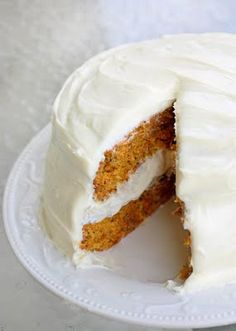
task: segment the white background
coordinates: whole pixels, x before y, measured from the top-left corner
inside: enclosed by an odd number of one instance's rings
[[[91,56],[107,48],[126,42],[155,38],[164,33],[197,32],[223,31],[236,33],[236,0],[230,0],[42,0],[0,0],[0,204],[1,202],[6,178],[15,160],[25,145],[50,119],[51,105],[63,82],[72,71]],[[0,331],[36,330],[79,331],[109,330],[134,331],[149,330],[149,328],[140,327],[109,320],[81,310],[57,297],[38,284],[21,266],[11,251],[4,232],[1,216],[0,217]],[[235,330],[236,326],[220,328],[220,330]]]

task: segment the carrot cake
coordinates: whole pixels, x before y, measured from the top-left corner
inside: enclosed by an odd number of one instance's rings
[[[186,280],[182,286],[186,291],[236,281],[236,218],[236,123],[236,35],[219,34],[189,34],[166,36],[156,40],[126,45],[101,53],[85,63],[69,77],[55,101],[52,122],[52,137],[47,156],[41,206],[41,224],[53,242],[72,258],[75,264],[88,263],[91,252],[109,249],[132,231],[158,208],[176,194],[179,212],[185,229],[189,231],[187,243],[191,252],[189,264],[181,273]]]

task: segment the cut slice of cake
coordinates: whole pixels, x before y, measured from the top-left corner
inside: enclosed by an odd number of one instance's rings
[[[235,162],[236,148],[236,36],[228,34],[211,34],[191,35],[169,36],[156,40],[127,45],[107,51],[91,59],[72,74],[65,84],[55,102],[52,124],[52,137],[47,157],[41,207],[41,224],[55,244],[59,247],[78,264],[91,252],[109,249],[132,231],[159,207],[169,200],[176,193],[184,228],[190,232],[186,243],[190,248],[189,265],[182,269],[182,278],[187,278],[181,289],[190,291],[214,285],[219,285],[236,281],[236,224],[234,217],[236,210],[236,166]]]

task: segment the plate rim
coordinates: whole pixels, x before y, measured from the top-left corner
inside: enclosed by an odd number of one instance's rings
[[[50,129],[50,122],[32,138],[19,155],[9,173],[4,192],[3,199],[3,205],[2,210],[3,220],[6,236],[15,255],[19,261],[30,274],[41,284],[46,288],[58,296],[71,302],[90,312],[115,320],[128,323],[144,326],[171,328],[201,328],[228,325],[236,323],[236,311],[222,312],[222,314],[216,313],[208,313],[200,318],[193,314],[188,316],[183,316],[181,319],[174,316],[155,315],[151,316],[145,313],[128,312],[123,310],[115,309],[102,305],[97,302],[91,301],[77,295],[73,297],[73,293],[64,289],[52,279],[41,273],[37,266],[27,257],[21,249],[21,245],[18,245],[16,239],[10,230],[11,221],[14,217],[12,210],[10,207],[11,197],[15,194],[14,185],[18,173],[21,171],[22,165],[27,157],[35,147],[40,140]]]

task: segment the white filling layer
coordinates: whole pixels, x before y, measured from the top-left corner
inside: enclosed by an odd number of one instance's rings
[[[84,211],[83,220],[84,223],[92,223],[100,220],[106,217],[110,217],[118,212],[122,206],[126,205],[129,201],[138,199],[143,192],[147,189],[155,178],[160,176],[167,172],[167,170],[174,166],[174,157],[173,152],[166,150],[159,150],[154,156],[149,158],[138,168],[134,174],[130,175],[129,180],[119,185],[116,192],[110,195],[108,199],[103,202],[98,202],[92,199],[88,208]]]

